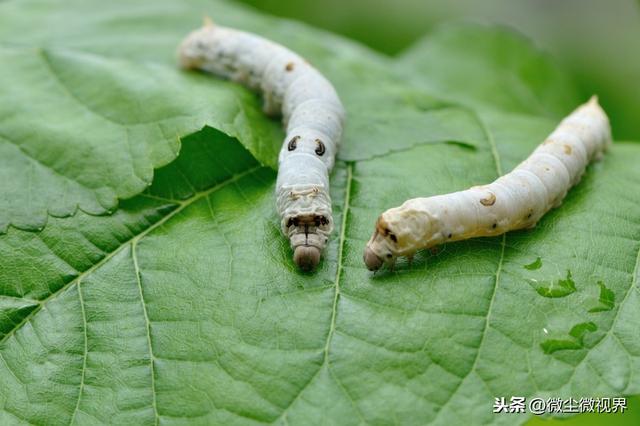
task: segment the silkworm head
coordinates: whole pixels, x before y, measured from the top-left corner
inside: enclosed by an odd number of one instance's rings
[[[295,248],[294,255],[294,261],[302,271],[312,271],[316,268],[319,263],[320,259],[320,251],[317,247],[311,246],[299,246]]]
[[[374,271],[378,270],[383,264],[383,260],[367,245],[365,248],[363,259],[366,265],[369,270]]]
[[[395,263],[396,254],[395,246],[397,243],[397,237],[382,215],[377,219],[375,231],[365,248],[363,259],[368,269],[372,271],[378,270],[384,264],[390,265]]]

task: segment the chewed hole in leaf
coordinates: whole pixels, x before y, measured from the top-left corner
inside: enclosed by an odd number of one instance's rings
[[[573,350],[582,349],[585,347],[584,343],[584,339],[587,333],[595,332],[598,328],[596,324],[592,322],[584,322],[573,326],[569,332],[569,339],[548,339],[544,341],[540,345],[544,353],[550,354],[560,350]]]
[[[536,270],[541,268],[542,264],[541,258],[537,256],[536,260],[529,264],[525,265],[524,266],[525,269],[530,270]]]
[[[599,281],[598,284],[600,288],[600,293],[598,303],[598,305],[588,310],[590,313],[594,313],[599,312],[608,311],[612,310],[615,305],[615,295],[613,291],[606,287],[606,285],[601,281]]]
[[[529,279],[529,283],[536,291],[540,295],[544,297],[555,298],[565,297],[573,293],[577,290],[570,271],[568,269],[566,278],[553,281],[539,281],[535,279]]]

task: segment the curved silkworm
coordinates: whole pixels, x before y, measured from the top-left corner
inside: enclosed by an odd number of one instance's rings
[[[492,183],[449,194],[408,200],[398,207],[387,210],[377,219],[374,233],[365,248],[364,261],[369,270],[377,270],[384,264],[392,267],[398,255],[411,257],[417,250],[432,247],[446,242],[484,236],[494,236],[513,230],[533,227],[546,212],[560,205],[570,188],[580,180],[588,164],[595,158],[599,158],[611,143],[611,132],[608,118],[594,97],[564,119],[545,141],[525,160],[509,173],[500,177]]]
[[[276,206],[281,218],[281,229],[289,239],[294,252],[294,261],[303,270],[312,270],[318,265],[322,251],[333,229],[331,201],[329,193],[329,174],[334,164],[336,151],[341,137],[345,113],[336,91],[325,77],[297,54],[280,45],[254,34],[215,25],[208,20],[205,26],[189,34],[179,47],[180,64],[185,68],[203,70],[242,84],[253,90],[261,92],[264,101],[263,110],[267,115],[282,115],[286,136],[279,155],[279,167],[276,185]]]

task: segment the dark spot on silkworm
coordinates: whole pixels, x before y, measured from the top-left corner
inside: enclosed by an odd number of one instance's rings
[[[564,153],[568,155],[570,155],[572,152],[572,147],[569,145],[565,144],[564,146],[563,144]]]
[[[385,256],[388,258],[392,258],[392,254],[390,253]]]
[[[287,222],[287,227],[291,227],[289,226],[293,225],[293,219],[291,218],[289,218]]]
[[[529,213],[527,216],[527,219],[531,218],[532,214],[533,213]]]
[[[485,206],[490,206],[494,204],[495,204],[496,198],[495,194],[489,192],[489,196],[485,198],[480,199],[480,203]]]
[[[324,155],[325,151],[326,151],[324,143],[319,139],[316,139],[315,141],[317,145],[315,152],[318,156],[320,156]]]
[[[449,233],[448,236],[448,238],[452,238],[452,233]]]
[[[295,136],[289,141],[288,146],[288,151],[292,151],[296,149],[297,147],[297,142],[299,138],[300,140],[300,136]]]
[[[492,227],[494,230],[497,226],[497,223],[493,223]]]
[[[397,243],[397,238],[394,234],[390,233],[389,236],[392,241],[396,243]]]
[[[292,62],[288,62],[285,67],[285,69],[288,73],[289,72],[293,71],[295,64]]]

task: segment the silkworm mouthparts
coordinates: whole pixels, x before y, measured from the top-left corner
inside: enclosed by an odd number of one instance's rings
[[[294,250],[293,260],[299,268],[304,271],[313,271],[319,264],[322,250],[328,239],[327,234],[327,230],[331,225],[329,219],[323,215],[305,214],[289,217],[286,222],[288,230],[287,232]]]
[[[371,271],[377,271],[384,263],[383,259],[382,259],[374,253],[372,249],[367,246],[363,255],[363,259],[367,267]]]
[[[317,247],[304,245],[296,247],[294,253],[294,261],[298,266],[298,267],[304,271],[312,271],[316,268],[319,263],[320,259],[320,251]]]

